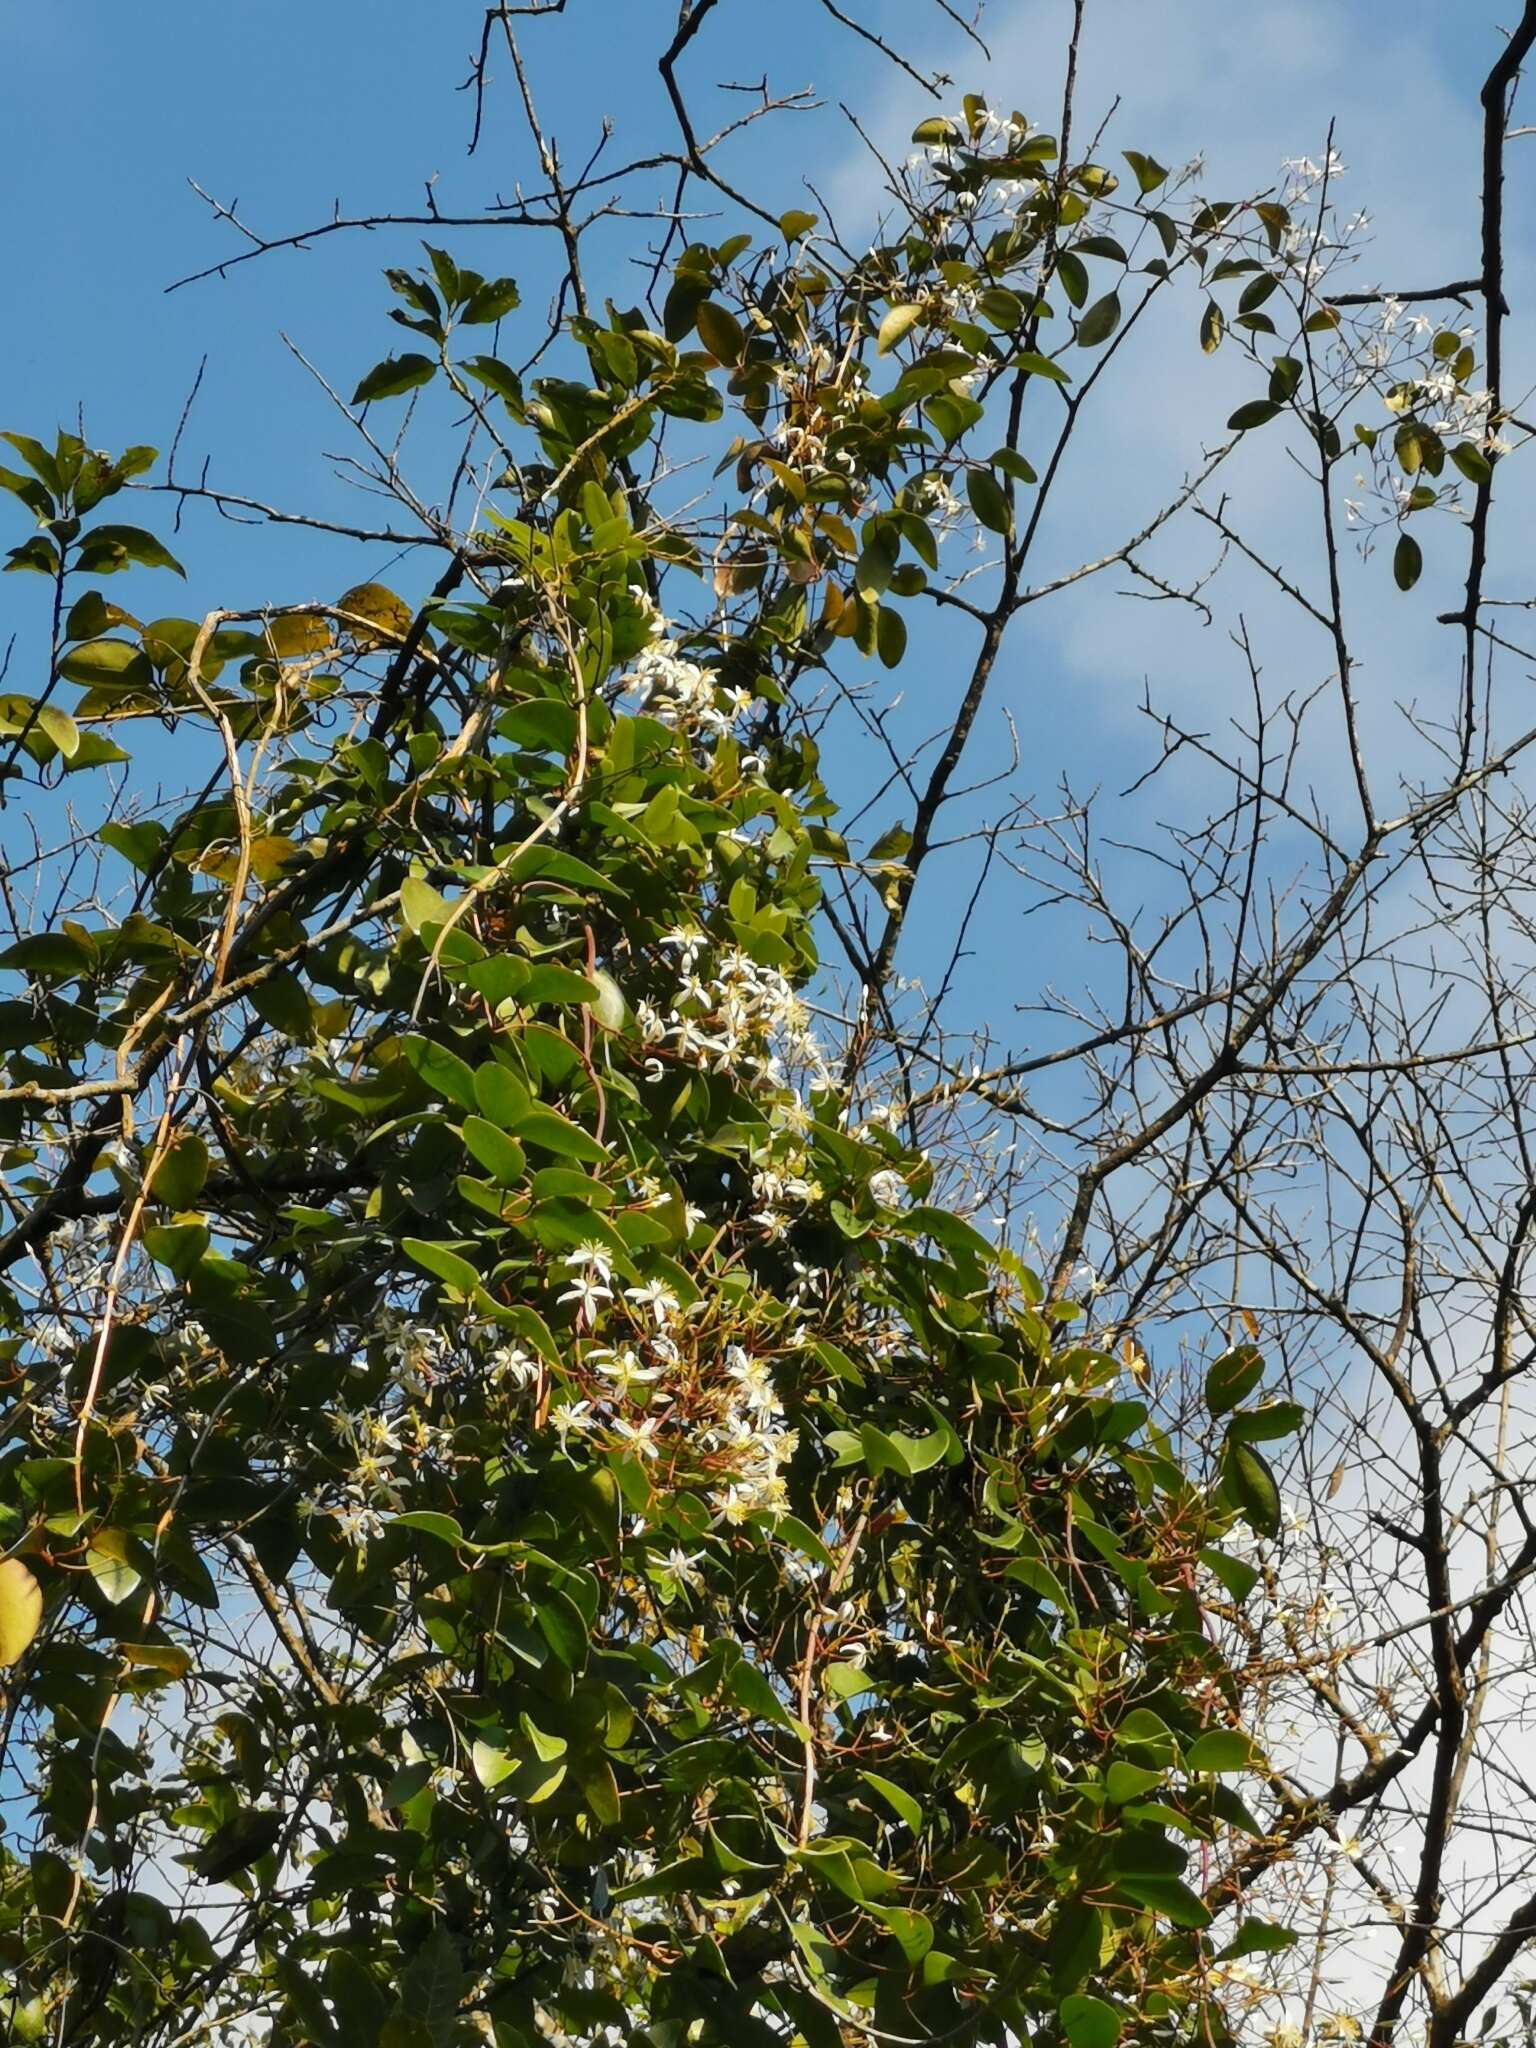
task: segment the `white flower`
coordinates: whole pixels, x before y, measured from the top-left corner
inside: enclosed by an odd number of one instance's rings
[[[610,1348],[593,1348],[586,1353],[586,1363],[595,1366],[604,1378],[613,1382],[615,1400],[627,1399],[633,1387],[654,1381],[661,1376],[661,1368],[643,1366],[635,1350],[627,1346],[616,1352]]]
[[[697,928],[677,927],[662,937],[659,943],[664,948],[677,950],[679,954],[679,969],[685,974],[692,973],[707,944],[707,936]]]
[[[662,1330],[678,1315],[680,1308],[678,1297],[659,1279],[654,1279],[640,1286],[625,1291],[625,1299],[640,1308],[650,1310],[658,1330]]]
[[[374,1508],[360,1503],[352,1503],[340,1510],[336,1516],[336,1524],[341,1535],[361,1551],[366,1549],[368,1543],[382,1535],[386,1527],[384,1520]]]
[[[567,1400],[556,1405],[550,1416],[551,1423],[557,1432],[563,1448],[572,1433],[581,1433],[591,1428],[593,1423],[592,1403],[585,1401],[573,1401]]]
[[[644,1418],[638,1422],[630,1422],[627,1418],[619,1417],[614,1420],[614,1428],[630,1449],[645,1459],[655,1459],[658,1454],[658,1447],[655,1441],[656,1419],[651,1417]]]
[[[731,1346],[727,1352],[727,1370],[737,1384],[744,1407],[749,1415],[768,1416],[782,1412],[773,1382],[764,1363],[747,1355],[739,1346]]]
[[[703,1590],[704,1580],[697,1554],[690,1554],[674,1547],[667,1555],[664,1561],[665,1569],[679,1586],[687,1590],[696,1592]]]
[[[600,1284],[588,1270],[577,1276],[569,1287],[557,1297],[558,1303],[577,1302],[578,1312],[590,1322],[594,1322],[600,1312],[600,1303],[612,1299],[612,1290]]]
[[[612,1256],[602,1244],[593,1241],[586,1241],[561,1260],[567,1268],[585,1267],[595,1274],[600,1281],[606,1284],[612,1279]]]
[[[489,1374],[493,1384],[507,1378],[517,1387],[525,1387],[538,1378],[539,1364],[521,1345],[508,1344],[492,1351],[489,1361]]]

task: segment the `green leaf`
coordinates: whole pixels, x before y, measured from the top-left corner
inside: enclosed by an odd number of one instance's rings
[[[462,1528],[454,1518],[442,1513],[425,1510],[410,1510],[392,1516],[391,1526],[413,1530],[432,1535],[456,1547],[461,1546],[464,1540]]]
[[[1398,539],[1393,558],[1393,575],[1398,588],[1405,592],[1411,589],[1419,579],[1422,568],[1422,552],[1418,543],[1409,533],[1403,532]]]
[[[521,1185],[526,1171],[526,1156],[522,1145],[488,1120],[471,1115],[463,1121],[462,1134],[466,1147],[501,1187],[512,1189]]]
[[[522,380],[515,371],[497,359],[487,355],[478,355],[464,360],[458,367],[486,387],[510,406],[521,405],[523,398]]]
[[[618,984],[605,969],[595,968],[589,978],[598,991],[590,1006],[593,1017],[604,1030],[613,1033],[623,1032],[629,1022],[630,1014],[628,1005]]]
[[[1105,1781],[1107,1795],[1112,1804],[1122,1805],[1141,1797],[1161,1784],[1163,1774],[1159,1770],[1148,1769],[1117,1759],[1109,1765]]]
[[[38,708],[36,722],[64,758],[72,759],[78,751],[81,735],[75,720],[66,713],[50,705],[43,705]]]
[[[1264,1919],[1255,1917],[1244,1920],[1234,1936],[1220,1952],[1220,1960],[1236,1959],[1250,1954],[1279,1952],[1294,1945],[1298,1937],[1294,1931]]]
[[[153,691],[156,681],[154,669],[141,648],[125,640],[104,638],[82,643],[62,656],[58,664],[59,672],[68,680],[94,690]]]
[[[1012,531],[1012,510],[1004,490],[988,469],[973,466],[967,470],[967,496],[979,522],[991,531],[1006,535]]]
[[[1208,354],[1214,353],[1221,343],[1225,329],[1225,323],[1221,308],[1214,299],[1209,299],[1201,319],[1200,328],[1200,342],[1203,351]]]
[[[1253,1344],[1242,1344],[1221,1355],[1208,1370],[1204,1391],[1205,1402],[1210,1413],[1217,1417],[1231,1410],[1251,1392],[1263,1377],[1264,1365],[1262,1354]]]
[[[554,963],[545,963],[530,967],[520,998],[528,1004],[589,1005],[595,1000],[596,991],[593,983],[583,975]]]
[[[1057,2011],[1063,2029],[1072,2048],[1114,2048],[1119,2039],[1121,2028],[1120,2017],[1113,2007],[1097,1997],[1084,1994],[1073,1994],[1063,2000]]]
[[[1307,1412],[1300,1404],[1289,1402],[1272,1402],[1256,1410],[1234,1416],[1229,1426],[1229,1436],[1249,1442],[1280,1439],[1296,1433],[1305,1423]]]
[[[1025,316],[1024,306],[1017,294],[1002,286],[994,286],[981,293],[978,299],[978,309],[989,322],[1000,331],[1013,332],[1021,326]]]
[[[1118,327],[1121,317],[1121,305],[1118,293],[1110,292],[1094,303],[1082,316],[1078,324],[1077,337],[1079,345],[1088,348],[1100,346],[1110,338]]]
[[[1166,1918],[1176,1926],[1203,1929],[1211,1920],[1210,1912],[1184,1882],[1174,1876],[1117,1876],[1115,1883],[1118,1891],[1139,1904]]]
[[[1223,1483],[1228,1496],[1258,1534],[1272,1538],[1278,1531],[1280,1519],[1280,1494],[1271,1469],[1261,1454],[1249,1444],[1228,1439],[1223,1460]]]
[[[452,908],[444,897],[421,877],[409,875],[401,886],[401,910],[409,929],[417,933],[430,926],[440,926],[448,921]]]
[[[1140,193],[1144,196],[1166,182],[1170,171],[1152,157],[1139,151],[1128,149],[1120,152],[1136,177]]]
[[[1004,447],[995,451],[990,459],[992,467],[1001,470],[1015,481],[1028,485],[1038,483],[1038,474],[1030,463],[1015,450]]]
[[[927,1915],[912,1909],[868,1904],[865,1910],[894,1936],[908,1964],[914,1967],[921,1963],[934,1944],[934,1927]]]
[[[1034,352],[1024,351],[1012,359],[1011,366],[1027,375],[1042,377],[1054,382],[1065,384],[1072,381],[1070,373],[1053,360]]]
[[[527,1085],[500,1063],[489,1059],[474,1070],[474,1091],[475,1105],[483,1116],[504,1131],[510,1131],[531,1108],[531,1098]]]
[[[65,932],[42,932],[17,940],[0,955],[0,967],[12,968],[47,976],[73,977],[89,969],[94,963],[92,954],[80,940]]]
[[[401,2010],[407,2018],[421,2022],[431,2033],[432,2041],[447,2046],[463,1995],[464,1977],[458,1945],[447,1931],[439,1927],[429,1934],[401,1973],[399,1995]]]
[[[158,858],[166,840],[166,828],[155,820],[144,820],[131,823],[111,821],[97,832],[100,841],[117,852],[141,872],[148,873]]]
[[[525,1143],[575,1159],[596,1163],[606,1162],[608,1155],[606,1148],[582,1128],[555,1110],[541,1105],[524,1111],[513,1126],[514,1134]]]
[[[445,1282],[455,1294],[465,1299],[472,1299],[481,1282],[481,1274],[470,1262],[444,1245],[411,1237],[401,1239],[401,1249],[414,1263],[427,1273]]]
[[[1235,1772],[1252,1768],[1255,1761],[1254,1745],[1246,1734],[1238,1730],[1212,1729],[1199,1736],[1186,1752],[1184,1761],[1187,1769],[1194,1772]]]
[[[38,440],[33,437],[7,430],[0,437],[10,444],[56,497],[64,494],[66,483],[57,461]]]
[[[617,1827],[622,1819],[622,1805],[615,1773],[607,1758],[599,1757],[581,1764],[576,1773],[586,1803],[598,1821],[605,1827]]]
[[[740,1658],[733,1667],[729,1679],[729,1690],[739,1705],[751,1715],[789,1730],[801,1740],[807,1739],[808,1733],[803,1724],[795,1717],[766,1674],[746,1658]]]
[[[535,1615],[539,1628],[553,1653],[568,1670],[579,1670],[586,1661],[589,1637],[586,1622],[572,1599],[556,1587],[536,1606]]]
[[[64,772],[71,774],[99,766],[124,763],[131,758],[128,752],[98,733],[83,732],[77,751],[67,764]]]
[[[1282,408],[1271,399],[1251,401],[1237,408],[1229,418],[1227,424],[1230,431],[1245,432],[1261,426],[1276,417]]]
[[[1451,460],[1458,470],[1473,483],[1480,487],[1490,482],[1493,474],[1492,465],[1487,456],[1475,443],[1467,441],[1452,445],[1448,451]]]
[[[351,402],[356,405],[403,394],[430,381],[436,373],[436,364],[430,357],[417,353],[406,353],[399,356],[387,358],[378,364],[361,380],[353,394]]]
[[[908,640],[907,627],[901,613],[889,605],[882,605],[879,611],[876,623],[876,651],[883,666],[889,671],[898,667],[905,654]]]
[[[166,1151],[155,1166],[149,1183],[148,1192],[153,1199],[175,1210],[187,1210],[194,1204],[206,1181],[210,1163],[207,1145],[198,1132],[182,1129],[176,1133]]]
[[[209,1884],[222,1884],[250,1867],[273,1849],[283,1831],[284,1817],[280,1813],[257,1809],[243,1809],[215,1830],[195,1860],[193,1867],[196,1874]]]
[[[57,508],[54,499],[41,483],[0,465],[0,488],[8,491],[23,503],[40,520],[50,520],[55,517]]]
[[[1079,309],[1085,304],[1090,284],[1087,267],[1076,254],[1069,250],[1060,253],[1057,259],[1057,273],[1067,298],[1072,307]]]
[[[406,1060],[425,1085],[435,1096],[472,1111],[477,1105],[475,1073],[462,1058],[437,1042],[412,1034],[401,1040],[401,1048]]]
[[[1063,1902],[1052,1925],[1048,1944],[1051,1984],[1056,1993],[1069,1992],[1099,1969],[1105,1924],[1099,1909],[1080,1900],[1070,1899]]]
[[[900,1821],[910,1829],[914,1836],[921,1836],[924,1829],[923,1810],[918,1800],[910,1793],[890,1779],[867,1770],[861,1770],[859,1774],[864,1783],[884,1800]]]
[[[147,1226],[143,1232],[145,1247],[151,1257],[183,1279],[187,1278],[209,1247],[211,1235],[206,1224],[200,1221]]]
[[[520,306],[520,295],[516,282],[507,276],[487,281],[478,286],[457,315],[463,324],[488,324],[499,320]]]
[[[866,1422],[859,1428],[857,1440],[861,1448],[863,1459],[870,1472],[878,1476],[881,1472],[892,1471],[903,1477],[912,1477],[912,1468],[896,1440],[872,1423]]]
[[[874,604],[889,586],[896,562],[898,544],[888,531],[881,529],[872,534],[858,558],[854,573],[854,587],[859,597],[867,604]]]
[[[156,536],[142,529],[123,525],[104,524],[91,529],[80,538],[76,558],[76,568],[87,573],[111,573],[132,563],[169,570],[185,578],[185,569]]]
[[[1246,1601],[1258,1579],[1257,1569],[1245,1560],[1233,1557],[1213,1547],[1207,1547],[1200,1552],[1201,1560],[1238,1604]]]
[[[274,1029],[299,1043],[307,1042],[314,1032],[314,1016],[309,997],[298,977],[285,968],[271,973],[250,992],[249,1000],[254,1011]]]

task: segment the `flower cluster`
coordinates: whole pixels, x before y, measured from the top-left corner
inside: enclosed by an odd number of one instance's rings
[[[576,1308],[579,1328],[603,1341],[586,1343],[580,1356],[581,1380],[550,1411],[549,1422],[565,1446],[582,1437],[648,1464],[665,1463],[674,1481],[683,1467],[691,1468],[708,1488],[711,1505],[726,1522],[739,1522],[756,1511],[781,1512],[785,1504],[782,1469],[796,1449],[796,1434],[783,1426],[783,1412],[768,1363],[741,1344],[695,1328],[703,1304],[687,1311],[674,1292],[658,1279],[623,1289],[616,1277],[612,1257],[601,1243],[581,1244],[561,1261],[568,1280],[559,1300]],[[679,1585],[691,1584],[693,1566],[681,1553],[668,1566]]]
[[[752,695],[740,686],[722,684],[714,670],[682,654],[679,641],[670,635],[669,622],[658,614],[652,618],[652,642],[642,650],[619,686],[621,694],[634,693],[647,713],[692,738],[718,737],[732,730],[735,721],[752,708]]]
[[[639,1001],[635,1014],[646,1046],[667,1049],[689,1063],[714,1072],[782,1086],[786,1059],[807,1069],[817,1081],[827,1078],[826,1060],[803,1000],[781,970],[758,963],[738,947],[714,949],[708,935],[696,927],[677,927],[659,942],[676,982],[664,1002]]]
[[[303,1517],[330,1516],[341,1536],[361,1551],[383,1534],[387,1516],[403,1511],[424,1474],[451,1471],[455,1462],[454,1429],[445,1412],[431,1413],[434,1403],[444,1410],[455,1379],[482,1374],[478,1351],[470,1344],[456,1350],[451,1336],[439,1327],[399,1308],[385,1304],[359,1337],[352,1365],[355,1374],[369,1374],[368,1350],[376,1347],[388,1371],[383,1387],[372,1399],[351,1407],[339,1401],[328,1414],[336,1440],[332,1471],[311,1484],[298,1503]]]

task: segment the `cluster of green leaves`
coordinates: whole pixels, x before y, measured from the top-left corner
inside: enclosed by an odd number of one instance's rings
[[[1291,1408],[1242,1409],[1260,1375],[1247,1350],[1214,1368],[1211,1410],[1230,1417],[1220,1471],[1198,1484],[1107,1354],[1010,1254],[928,1199],[933,1170],[887,1119],[851,1120],[794,996],[816,973],[817,863],[845,859],[813,746],[781,716],[797,677],[841,636],[894,665],[906,641],[897,609],[938,563],[934,494],[959,479],[980,526],[1007,537],[1034,471],[1017,441],[977,458],[988,389],[1061,391],[1066,350],[1102,350],[1123,323],[1117,287],[1091,298],[1087,264],[1131,261],[1099,216],[1117,184],[1017,121],[991,150],[970,104],[905,239],[838,279],[805,248],[811,216],[784,216],[782,252],[735,241],[684,251],[657,333],[638,310],[570,323],[584,375],[523,381],[499,357],[457,357],[453,335],[512,313],[517,292],[431,251],[428,273],[389,272],[401,319],[434,349],[381,362],[357,389],[373,405],[442,381],[484,417],[506,460],[502,502],[460,549],[477,589],[412,607],[378,584],[248,617],[139,619],[93,587],[104,570],[176,566],[150,536],[88,516],[149,459],[13,440],[30,474],[0,478],[39,523],[13,560],[57,579],[61,640],[47,696],[6,716],[38,769],[123,758],[90,727],[166,719],[210,741],[210,790],[170,815],[109,815],[96,837],[127,906],[49,920],[0,957],[10,1187],[0,1629],[13,1731],[36,1792],[26,1827],[0,1849],[0,1948],[17,2039],[165,2039],[192,2013],[314,2048],[434,2048],[481,2037],[743,2041],[939,2040],[1224,2038],[1206,1966],[1287,1939],[1258,1921],[1218,1938],[1208,1845],[1260,1828],[1230,1780],[1256,1762],[1203,1601],[1246,1598],[1254,1573],[1226,1542],[1238,1520],[1272,1533],[1279,1505],[1256,1442],[1296,1425]],[[708,427],[733,397],[748,429],[725,453],[741,495],[719,525],[712,623],[658,634],[657,601],[705,558],[649,501],[629,464],[667,418]],[[1146,204],[1166,174],[1133,154],[1135,235],[1155,238],[1154,288],[1193,231]]]
[[[1267,380],[1264,394],[1235,408],[1228,429],[1242,435],[1283,419],[1297,427],[1326,485],[1344,458],[1369,464],[1381,514],[1366,524],[1395,534],[1391,565],[1398,589],[1411,591],[1423,570],[1423,549],[1408,523],[1415,515],[1438,509],[1462,512],[1459,479],[1481,494],[1491,484],[1500,421],[1490,417],[1488,394],[1474,389],[1477,356],[1468,330],[1442,329],[1383,294],[1334,301],[1326,293],[1330,273],[1347,251],[1325,187],[1315,203],[1297,208],[1274,199],[1213,206],[1223,253],[1201,267],[1211,289],[1200,323],[1200,345],[1210,355],[1232,334]],[[1362,386],[1372,391],[1392,423],[1348,417],[1360,406]],[[1242,279],[1233,308],[1224,311],[1214,287]],[[1365,314],[1346,310],[1361,299]]]

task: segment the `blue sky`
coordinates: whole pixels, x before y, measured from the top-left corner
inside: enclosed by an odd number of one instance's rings
[[[232,487],[293,497],[324,486],[324,466],[307,453],[327,407],[277,339],[280,328],[341,383],[388,336],[377,269],[410,253],[412,236],[340,238],[167,297],[164,285],[237,246],[188,187],[192,178],[270,233],[324,219],[338,198],[347,211],[418,211],[430,177],[444,211],[477,211],[488,195],[537,178],[504,74],[479,156],[466,160],[469,101],[458,94],[480,9],[466,0],[424,7],[415,0],[238,0],[212,11],[199,0],[158,0],[153,8],[14,8],[0,26],[0,110],[14,177],[30,198],[8,209],[0,240],[8,303],[4,410],[10,423],[41,432],[89,400],[88,425],[100,444],[167,439],[203,355],[209,367],[184,447]],[[1175,157],[1202,149],[1238,191],[1273,175],[1278,155],[1317,148],[1332,116],[1365,198],[1385,201],[1387,181],[1406,177],[1389,232],[1394,251],[1442,239],[1435,197],[1467,158],[1473,90],[1493,37],[1475,33],[1473,9],[1354,0],[1335,6],[1183,0],[1092,0],[1084,66],[1087,106],[1124,95],[1113,138]],[[824,113],[756,131],[736,157],[745,174],[770,172],[789,205],[808,176],[848,221],[870,198],[869,162],[834,106],[848,99],[883,146],[900,149],[925,98],[808,0],[775,11],[728,0],[685,60],[692,87],[763,74],[785,92],[813,81],[827,103]],[[642,146],[665,128],[653,57],[671,0],[574,0],[564,20],[521,25],[547,126],[579,161],[606,113],[618,124],[611,152]],[[983,24],[995,54],[990,69],[925,0],[883,0],[866,18],[971,85],[1041,117],[1054,101],[1065,0],[992,0]],[[482,266],[525,276],[538,265],[532,238],[511,230],[444,236]],[[188,548],[212,574],[239,566],[240,550]]]
[[[202,358],[207,372],[182,445],[182,472],[292,507],[356,518],[369,508],[336,480],[328,454],[344,448],[345,426],[279,338],[283,333],[343,390],[396,342],[378,270],[416,256],[415,233],[342,236],[167,295],[166,284],[239,248],[187,185],[191,179],[274,235],[343,211],[418,211],[429,178],[443,212],[470,211],[537,178],[503,63],[480,155],[466,160],[470,102],[457,93],[481,14],[473,3],[164,0],[133,11],[98,5],[9,9],[0,28],[0,129],[29,201],[9,207],[0,234],[8,307],[3,424],[45,435],[83,403],[94,444],[168,443]],[[1330,119],[1350,171],[1349,198],[1379,222],[1361,281],[1421,282],[1475,268],[1476,86],[1496,45],[1495,8],[1307,0],[1089,0],[1083,118],[1122,97],[1107,148],[1143,147],[1170,163],[1203,149],[1209,190],[1238,193],[1274,178],[1281,156],[1320,151]],[[1199,724],[1225,719],[1242,684],[1228,640],[1171,607],[1116,602],[1107,578],[1030,613],[1016,630],[974,752],[983,769],[997,763],[1011,712],[1025,748],[1024,781],[1046,798],[1060,775],[1116,789],[1144,765],[1153,741],[1135,709],[1145,687]],[[767,75],[775,91],[815,84],[824,110],[752,132],[733,161],[743,183],[810,206],[802,180],[826,197],[849,240],[867,223],[878,192],[865,151],[836,108],[846,98],[881,147],[899,153],[929,101],[808,0],[770,9],[727,0],[685,61],[701,103],[737,107],[716,83]],[[1086,436],[1077,478],[1060,498],[1041,575],[1105,551],[1167,492],[1252,382],[1230,351],[1208,361],[1192,343],[1199,301],[1187,295],[1168,314],[1134,380],[1120,386]],[[668,133],[653,54],[675,12],[669,0],[572,0],[563,20],[521,25],[545,124],[578,162],[612,115],[616,159]],[[136,571],[130,600],[146,613],[332,594],[367,573],[415,589],[410,568],[305,534],[232,528],[196,508],[176,542],[190,585]],[[1044,120],[1057,97],[1065,0],[993,0],[985,19],[991,66],[924,0],[869,0],[862,17],[956,80]],[[1383,684],[1378,705],[1439,687],[1448,650],[1391,599],[1379,561],[1361,586]],[[1006,1025],[1011,1007],[1038,992],[1038,965],[1007,923],[980,927],[981,948],[959,987],[968,1015]],[[931,623],[915,631],[896,729],[912,740],[939,724],[965,649]],[[1234,469],[1281,550],[1308,564],[1306,521],[1277,445],[1245,453]],[[1269,674],[1320,680],[1327,664],[1259,584],[1241,594]],[[438,237],[481,269],[518,275],[533,306],[548,289],[540,238],[501,228]],[[0,633],[19,635],[11,686],[24,689],[42,612],[39,580],[0,583]],[[916,968],[951,927],[955,893],[933,892],[912,933]],[[1514,147],[1516,254],[1532,247],[1518,205],[1531,143]],[[1067,926],[1038,938],[1071,967],[1079,951]],[[1165,558],[1169,571],[1199,563],[1194,538]],[[872,764],[839,762],[848,787]],[[1325,798],[1338,759],[1317,763]],[[164,502],[143,509],[165,531]]]

